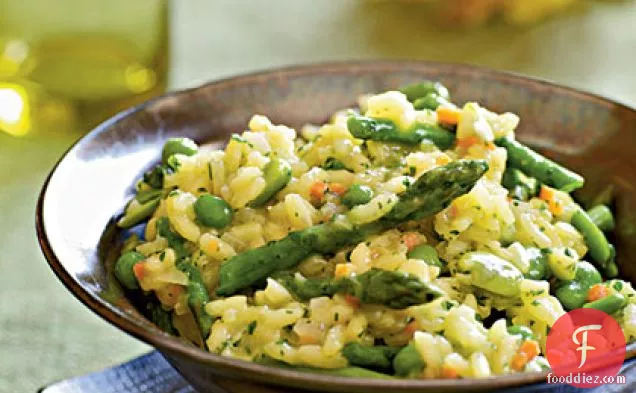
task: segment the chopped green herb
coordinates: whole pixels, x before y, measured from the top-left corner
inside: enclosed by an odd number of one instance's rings
[[[249,323],[247,327],[247,332],[250,336],[251,335],[253,334],[255,330],[257,325],[257,321],[255,320]]]

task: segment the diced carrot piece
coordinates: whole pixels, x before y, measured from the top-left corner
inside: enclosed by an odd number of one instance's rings
[[[327,187],[325,183],[321,181],[316,181],[318,182],[313,183],[311,187],[310,188],[310,194],[313,198],[318,199],[322,199],[327,189]]]
[[[441,166],[444,165],[445,165],[452,161],[451,160],[446,154],[445,154],[438,156],[436,159],[436,164]]]
[[[359,308],[360,304],[360,299],[351,295],[347,294],[346,296],[345,294],[345,301],[350,305],[355,308]]]
[[[416,330],[417,331],[419,328],[419,324],[417,321],[413,320],[406,325],[404,329],[405,334],[406,334],[409,336],[413,336]]]
[[[595,301],[603,298],[609,295],[609,290],[605,285],[601,284],[594,284],[588,291],[587,296],[587,300],[591,302],[591,301]]]
[[[533,340],[525,340],[521,345],[519,349],[519,353],[524,353],[529,361],[530,361],[540,354],[540,347],[537,341]]]
[[[548,207],[551,213],[557,216],[563,214],[564,210],[563,203],[555,198],[554,198],[548,202]]]
[[[548,203],[548,207],[551,213],[555,215],[560,215],[564,212],[564,208],[561,202],[556,199],[556,194],[555,190],[547,186],[543,185],[542,184],[539,196],[540,198]]]
[[[210,254],[212,254],[218,252],[220,248],[220,245],[218,240],[214,238],[210,238],[210,240],[205,245],[206,251]]]
[[[167,293],[170,297],[177,298],[183,291],[184,290],[182,286],[181,285],[173,284],[169,284],[168,287]]]
[[[459,377],[459,373],[453,368],[448,366],[444,366],[442,370],[442,377],[446,379],[455,379]]]
[[[467,149],[476,144],[480,143],[482,141],[476,136],[470,136],[461,139],[457,139],[457,147],[464,148],[462,149]]]
[[[143,262],[140,262],[133,265],[133,273],[134,275],[137,279],[139,281],[143,280],[146,274],[145,265]]]
[[[455,125],[459,122],[461,114],[460,110],[456,108],[445,106],[439,106],[436,111],[438,119],[438,122],[451,125]]]
[[[340,196],[344,194],[347,190],[347,189],[343,184],[339,183],[330,183],[329,188],[329,190]]]
[[[534,340],[525,340],[520,346],[517,352],[513,357],[511,362],[511,366],[514,370],[518,371],[522,371],[525,367],[527,363],[536,357],[540,352],[540,348],[538,343]]]
[[[448,213],[449,218],[453,219],[454,218],[458,215],[459,211],[456,205],[455,204],[451,204],[449,208]]]
[[[514,370],[518,371],[522,371],[525,367],[529,360],[528,359],[525,353],[521,352],[517,352],[513,357],[511,362],[511,366]]]
[[[184,289],[182,286],[175,284],[169,284],[161,291],[156,291],[156,294],[162,304],[169,307],[174,307],[177,303],[179,299],[179,296],[183,293]]]
[[[414,232],[406,232],[402,237],[402,239],[408,250],[409,251],[410,251],[421,243],[421,239],[420,235]]]
[[[550,187],[543,185],[541,185],[540,193],[539,194],[539,198],[545,201],[549,201],[553,199],[555,194],[554,190]]]
[[[341,264],[336,264],[335,269],[334,275],[336,278],[340,278],[345,277],[350,275],[351,271],[351,269],[350,264],[346,263],[339,263]]]

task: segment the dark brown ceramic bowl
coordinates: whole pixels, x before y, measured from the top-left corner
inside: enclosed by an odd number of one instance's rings
[[[109,271],[121,244],[120,235],[112,220],[131,196],[135,180],[159,158],[162,144],[168,137],[187,136],[201,143],[212,142],[222,145],[231,133],[243,131],[254,112],[267,115],[274,121],[297,127],[307,122],[322,123],[336,110],[353,105],[359,94],[388,90],[424,79],[439,80],[449,87],[456,102],[477,101],[497,112],[511,111],[520,115],[519,138],[584,175],[587,180],[585,188],[579,196],[584,199],[610,184],[615,187],[617,227],[613,240],[617,246],[621,276],[632,281],[636,276],[636,248],[636,131],[636,110],[597,96],[542,81],[476,67],[420,62],[387,61],[382,62],[353,62],[295,67],[247,75],[211,83],[195,89],[172,93],[120,114],[96,128],[68,151],[46,181],[37,206],[37,230],[41,246],[51,267],[72,293],[95,312],[114,325],[160,350],[194,387],[202,391],[212,391],[211,385],[233,380],[280,386],[274,391],[281,391],[282,386],[320,391],[365,392],[380,390],[384,392],[414,392],[491,390],[545,381],[544,373],[520,374],[476,380],[398,380],[392,381],[322,376],[268,367],[215,355],[184,344],[176,338],[162,332],[140,314],[123,295]],[[636,344],[627,348],[628,358],[636,355]]]

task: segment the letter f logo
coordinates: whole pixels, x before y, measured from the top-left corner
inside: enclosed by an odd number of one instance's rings
[[[582,352],[581,357],[581,362],[578,368],[580,368],[585,364],[586,360],[586,355],[588,350],[594,350],[597,348],[587,345],[588,333],[589,330],[599,330],[603,327],[600,325],[586,325],[578,328],[574,331],[572,335],[572,339],[575,344],[580,345],[576,350]],[[582,340],[579,342],[577,335],[582,331]]]

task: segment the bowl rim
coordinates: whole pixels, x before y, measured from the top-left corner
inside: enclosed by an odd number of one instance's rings
[[[238,372],[253,375],[253,380],[266,381],[285,381],[284,385],[302,387],[338,389],[357,388],[381,388],[404,391],[423,389],[429,390],[458,389],[473,390],[519,386],[546,381],[547,371],[493,376],[481,379],[472,378],[451,380],[437,379],[398,379],[390,380],[350,377],[337,377],[278,368],[218,355],[183,343],[175,337],[151,331],[123,313],[115,311],[116,307],[86,290],[65,268],[54,252],[45,228],[44,217],[44,206],[51,180],[59,167],[71,153],[100,135],[109,131],[112,126],[127,117],[143,110],[162,100],[185,95],[195,91],[215,86],[226,88],[236,85],[249,84],[256,80],[274,78],[278,76],[292,76],[337,73],[354,67],[360,70],[386,68],[392,71],[401,67],[428,68],[447,68],[466,73],[478,73],[501,79],[543,85],[597,100],[631,111],[636,109],[628,105],[598,94],[562,85],[547,79],[528,76],[518,73],[465,64],[415,60],[348,60],[301,64],[282,67],[276,67],[219,79],[190,88],[171,91],[121,112],[106,120],[72,144],[52,168],[43,185],[37,201],[35,220],[36,232],[40,247],[50,268],[69,291],[82,303],[103,319],[132,336],[168,354],[187,358],[201,364],[231,368]],[[626,360],[636,356],[636,342],[627,346]]]

